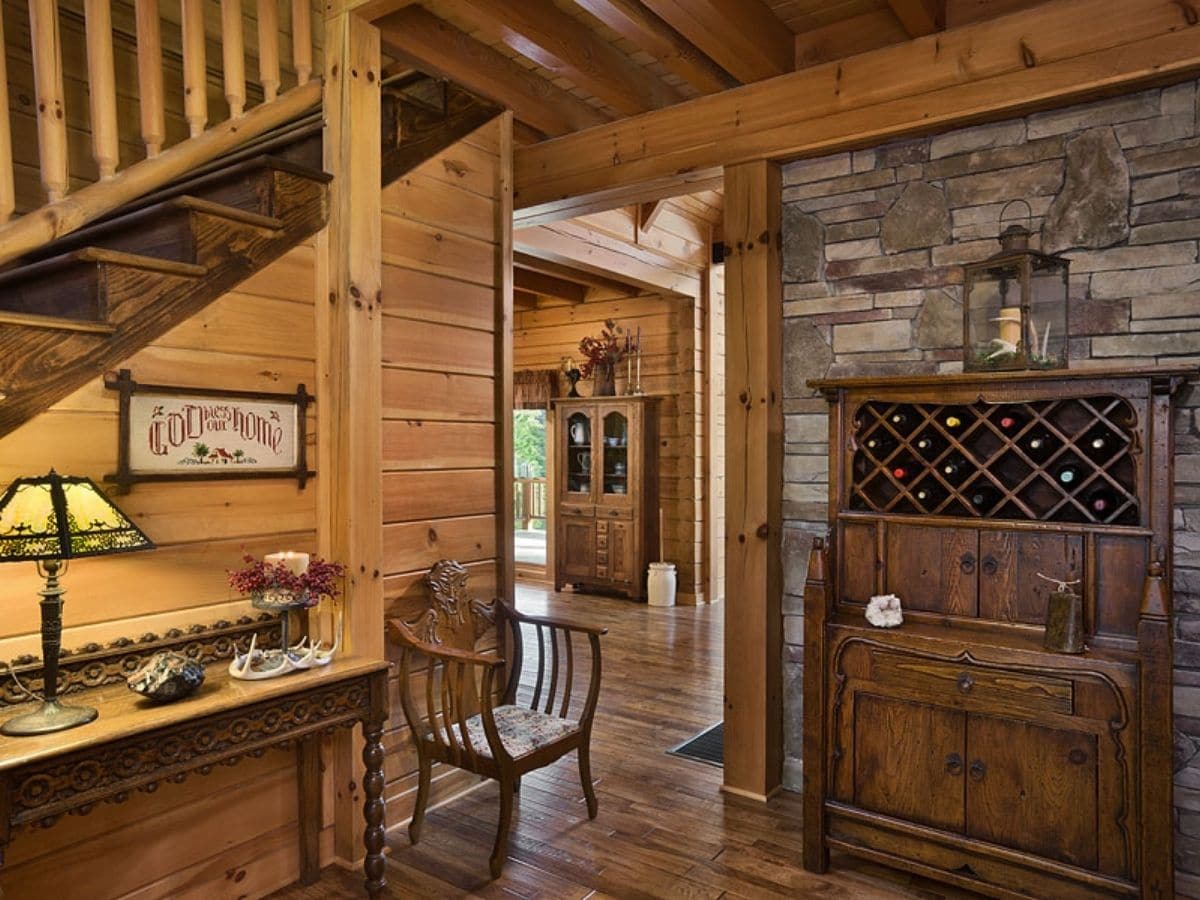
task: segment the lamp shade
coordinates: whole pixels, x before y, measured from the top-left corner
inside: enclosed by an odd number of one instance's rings
[[[153,548],[154,544],[89,478],[61,476],[52,469],[46,476],[16,479],[0,498],[0,562],[64,559],[111,554]]]

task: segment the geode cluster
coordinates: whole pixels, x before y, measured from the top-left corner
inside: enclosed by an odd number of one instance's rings
[[[203,665],[181,653],[170,651],[163,651],[152,656],[137,670],[128,677],[127,682],[130,689],[157,703],[167,703],[182,699],[194,693],[204,681],[205,673]]]

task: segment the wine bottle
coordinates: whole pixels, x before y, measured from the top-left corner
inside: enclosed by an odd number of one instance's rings
[[[1030,456],[1035,460],[1039,460],[1047,458],[1053,451],[1055,443],[1052,437],[1046,431],[1036,431],[1025,442],[1025,447]]]
[[[945,410],[942,420],[945,427],[952,431],[957,431],[964,427],[966,423],[966,414],[961,410],[955,409]]]
[[[997,423],[1001,430],[1010,434],[1014,433],[1020,429],[1024,421],[1018,414],[1006,412],[998,416]]]
[[[1069,463],[1059,467],[1055,475],[1056,479],[1061,486],[1068,488],[1072,488],[1080,481],[1081,473],[1077,467]]]
[[[987,513],[994,507],[999,498],[998,492],[993,488],[987,485],[982,485],[971,489],[969,496],[969,501],[974,508],[982,513]]]
[[[965,478],[968,473],[968,465],[965,459],[956,454],[946,460],[941,467],[942,474],[952,481],[959,481]]]
[[[877,459],[881,460],[889,454],[895,445],[894,439],[881,430],[869,436],[865,442],[865,446],[870,453]]]
[[[1116,450],[1117,444],[1116,439],[1106,430],[1101,430],[1088,437],[1083,446],[1084,453],[1094,460],[1100,460],[1107,459]]]
[[[904,408],[899,408],[893,412],[889,418],[890,423],[898,429],[902,429],[909,424],[910,420],[909,412]]]
[[[931,485],[921,487],[913,494],[919,502],[929,511],[937,507],[944,496],[944,492],[935,486]]]
[[[912,475],[912,471],[906,466],[902,464],[894,466],[891,471],[894,478],[899,481],[907,481]]]
[[[932,459],[937,456],[941,448],[941,444],[936,438],[929,434],[923,434],[916,442],[915,446],[918,452],[926,459]]]
[[[1089,495],[1086,502],[1090,511],[1098,516],[1107,517],[1118,505],[1117,497],[1113,492],[1105,488],[1099,488]]]

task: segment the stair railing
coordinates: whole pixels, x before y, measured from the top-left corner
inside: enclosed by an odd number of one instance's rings
[[[309,0],[291,0],[293,59],[298,85],[280,95],[278,0],[257,0],[259,79],[264,101],[247,112],[241,0],[179,0],[183,65],[183,111],[190,137],[165,150],[165,103],[159,0],[134,0],[137,72],[141,135],[146,157],[118,173],[119,141],[111,0],[83,0],[92,155],[101,179],[70,194],[67,121],[63,83],[63,57],[57,0],[28,0],[35,90],[40,177],[47,204],[12,221],[16,201],[5,53],[0,52],[0,266],[47,242],[67,234],[150,191],[156,190],[317,106],[321,100],[321,81],[312,79],[312,26]],[[205,4],[220,2],[223,85],[231,116],[219,124],[209,125],[205,21]],[[0,48],[4,48],[3,23],[0,19]]]

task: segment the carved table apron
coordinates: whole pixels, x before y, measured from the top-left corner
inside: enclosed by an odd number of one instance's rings
[[[153,705],[118,684],[70,695],[68,701],[95,706],[101,714],[95,722],[66,732],[26,738],[0,738],[0,863],[14,827],[49,827],[64,813],[85,814],[101,802],[124,802],[134,791],[152,792],[164,781],[180,782],[193,773],[208,774],[214,767],[281,747],[295,746],[298,769],[301,883],[310,884],[319,876],[319,837],[321,826],[321,784],[318,743],[321,734],[363,723],[364,743],[365,886],[370,897],[380,896],[385,888],[383,846],[384,788],[382,730],[388,714],[387,661],[344,658],[322,668],[267,681],[239,681],[231,678],[220,663],[212,666],[205,684],[193,697],[168,705]]]

